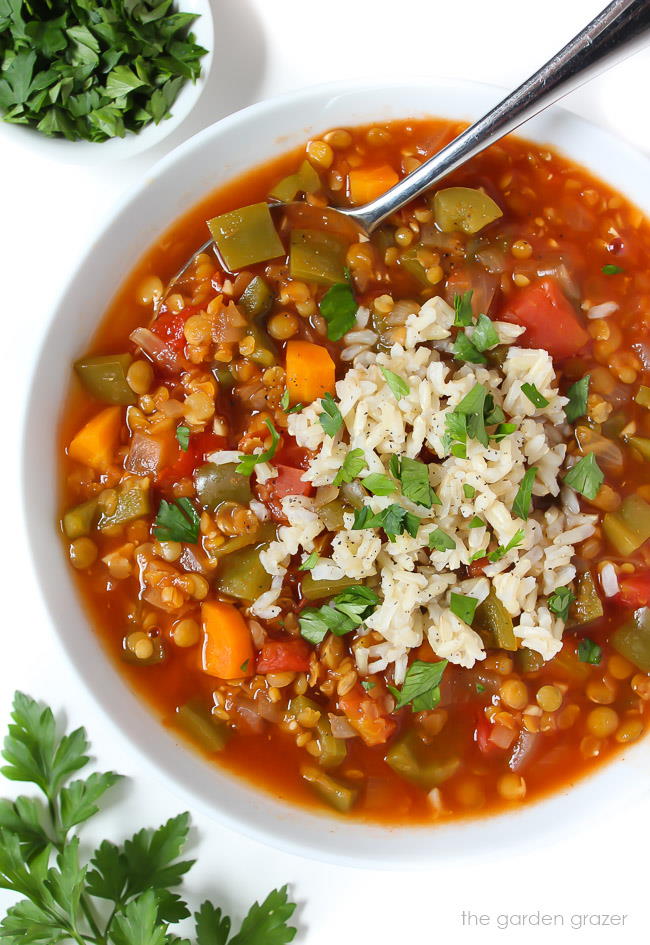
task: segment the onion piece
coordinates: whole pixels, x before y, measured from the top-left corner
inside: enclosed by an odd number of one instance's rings
[[[165,369],[172,373],[177,373],[183,364],[177,353],[167,346],[163,340],[153,333],[150,329],[139,327],[130,334],[130,340],[136,345],[160,367]]]
[[[518,771],[525,767],[531,761],[537,747],[538,733],[532,733],[524,728],[520,733],[514,745],[508,762],[508,766],[511,771]]]
[[[263,627],[257,620],[249,619],[248,621],[248,625],[255,648],[260,650],[266,640],[267,634]]]
[[[338,716],[333,714],[329,714],[329,719],[333,736],[336,738],[346,739],[356,737],[357,733],[351,726],[346,718],[342,716]]]

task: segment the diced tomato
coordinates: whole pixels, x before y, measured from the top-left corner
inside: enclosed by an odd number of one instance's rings
[[[648,606],[650,603],[650,571],[644,571],[619,580],[620,592],[617,598],[624,605],[635,609]]]
[[[489,559],[486,557],[482,557],[471,562],[468,567],[469,577],[473,578],[482,576],[484,572],[484,568],[489,564]]]
[[[212,432],[206,431],[190,436],[187,450],[183,450],[179,447],[173,462],[162,470],[157,482],[163,488],[192,475],[193,471],[203,460],[206,454],[224,448],[227,443],[224,438]]]
[[[311,649],[306,640],[299,639],[285,641],[273,640],[267,640],[263,645],[259,654],[256,667],[258,673],[282,672],[286,671],[301,672],[307,672],[309,668]]]
[[[479,751],[486,756],[495,750],[505,750],[511,747],[517,736],[517,731],[499,723],[494,724],[489,721],[483,711],[477,715],[476,734],[476,740]]]
[[[289,466],[278,464],[276,467],[278,471],[278,476],[269,481],[269,488],[275,496],[280,499],[288,495],[311,495],[313,491],[313,486],[308,482],[302,481],[303,470]]]
[[[356,684],[346,695],[339,698],[339,706],[346,716],[352,727],[359,733],[365,744],[371,747],[385,743],[394,732],[397,726],[396,721],[383,715],[378,700],[372,699],[363,689],[360,684]]]
[[[183,351],[185,344],[184,326],[185,322],[193,311],[185,308],[182,312],[178,313],[165,312],[158,317],[151,327],[151,331],[158,337],[165,342],[167,346],[176,352]]]
[[[485,715],[483,711],[477,714],[476,735],[476,740],[479,751],[483,754],[488,754],[496,747],[490,742],[491,724]]]
[[[576,311],[562,292],[557,282],[551,278],[545,278],[515,293],[499,317],[503,320],[524,326],[527,331],[516,341],[519,345],[532,348],[542,348],[548,351],[553,358],[560,360],[577,354],[589,340],[589,335],[578,319]]]
[[[274,463],[289,466],[303,470],[307,469],[312,455],[310,451],[302,447],[298,446],[294,438],[287,433],[283,431],[282,443],[274,458]]]

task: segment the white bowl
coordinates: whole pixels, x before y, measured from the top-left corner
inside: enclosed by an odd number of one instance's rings
[[[129,133],[123,138],[112,138],[104,142],[74,141],[46,136],[33,128],[0,120],[0,136],[19,145],[32,147],[47,159],[69,164],[92,165],[130,158],[158,145],[180,126],[195,108],[206,86],[212,65],[215,40],[215,27],[210,0],[178,0],[177,6],[182,12],[199,14],[191,29],[198,44],[208,51],[201,59],[201,75],[194,83],[189,80],[183,85],[169,117],[158,124],[151,123],[138,133]]]
[[[204,130],[163,159],[119,206],[80,264],[53,316],[34,373],[24,438],[25,512],[35,563],[55,628],[90,697],[96,700],[157,773],[165,776],[196,805],[227,826],[295,853],[341,863],[396,869],[423,866],[451,857],[488,852],[505,846],[538,844],[551,830],[571,830],[578,819],[595,814],[602,823],[609,803],[620,807],[648,788],[650,743],[641,742],[569,790],[563,790],[542,801],[501,815],[428,827],[386,828],[341,820],[285,805],[197,756],[147,712],[100,647],[79,602],[56,528],[56,434],[73,360],[85,350],[105,307],[100,300],[109,300],[143,251],[180,215],[213,188],[243,170],[283,152],[326,128],[432,114],[457,119],[476,119],[501,96],[498,90],[484,86],[426,79],[385,86],[362,82],[313,88],[251,106]],[[527,137],[553,145],[621,189],[646,211],[650,211],[650,177],[646,160],[609,135],[563,110],[553,108],[525,127]]]

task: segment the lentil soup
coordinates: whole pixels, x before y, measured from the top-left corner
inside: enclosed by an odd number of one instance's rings
[[[333,130],[216,191],[171,228],[141,260],[117,294],[88,354],[77,362],[61,428],[62,531],[83,600],[111,658],[159,715],[217,763],[288,801],[383,823],[412,823],[505,809],[570,784],[644,734],[650,701],[650,389],[647,314],[650,310],[650,235],[645,218],[620,195],[555,152],[513,137],[493,147],[382,225],[367,242],[322,208],[369,202],[459,132],[457,124],[431,120]],[[177,283],[168,283],[206,235],[206,220],[220,253],[203,253]],[[288,207],[271,215],[264,203],[269,195]]]

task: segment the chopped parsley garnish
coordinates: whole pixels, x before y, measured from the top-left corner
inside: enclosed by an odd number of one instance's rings
[[[623,268],[615,264],[607,264],[602,267],[601,271],[606,275],[611,275],[620,274],[624,272]]]
[[[504,546],[500,545],[493,551],[487,555],[489,561],[494,563],[500,561],[507,553],[520,545],[523,541],[525,534],[523,529],[518,529],[509,542]]]
[[[160,504],[157,516],[154,525],[154,534],[159,541],[172,541],[193,544],[198,542],[200,517],[193,505],[187,497],[182,497],[171,503],[163,499]]]
[[[422,519],[397,504],[392,504],[375,515],[367,505],[355,511],[352,529],[358,530],[369,528],[382,528],[391,542],[398,536],[406,532],[412,537],[416,537]]]
[[[549,402],[541,393],[535,385],[527,382],[521,383],[521,390],[530,401],[536,408],[542,408],[548,406]]]
[[[453,353],[456,359],[466,362],[478,364],[487,364],[487,359],[477,348],[464,332],[460,332],[456,337],[452,347]]]
[[[397,469],[397,477],[400,481],[404,497],[416,504],[429,508],[433,505],[440,505],[441,503],[430,484],[427,464],[417,460],[404,456],[398,459],[398,463],[392,467]]]
[[[384,367],[380,367],[381,372],[389,387],[396,399],[399,400],[403,397],[408,395],[410,389],[408,383],[401,377],[395,373]]]
[[[583,636],[578,645],[577,652],[578,658],[581,662],[596,665],[600,664],[602,655],[602,648],[589,638]]]
[[[476,683],[475,687],[477,692],[477,693],[481,693],[485,692],[486,688],[482,683]]]
[[[453,411],[445,413],[445,428],[446,432],[442,438],[442,444],[444,453],[450,453],[459,458],[465,459],[467,455],[466,441],[467,439],[467,419],[465,415]]]
[[[466,498],[469,499],[473,498],[476,494],[476,488],[468,484],[463,484],[463,492]]]
[[[559,586],[548,598],[548,607],[551,612],[566,622],[571,604],[575,601],[575,596],[567,586]]]
[[[347,283],[339,283],[330,287],[325,294],[319,304],[320,313],[327,323],[327,338],[332,341],[338,341],[355,326],[358,307],[351,285]]]
[[[473,620],[478,603],[476,598],[471,597],[452,592],[450,600],[450,610],[460,619],[470,626]]]
[[[494,346],[499,344],[499,337],[492,321],[486,314],[480,314],[472,333],[471,341],[473,345],[479,352],[483,352]]]
[[[437,551],[453,550],[456,546],[456,541],[440,528],[435,528],[429,535],[428,543],[430,548]]]
[[[462,295],[455,294],[453,302],[455,315],[454,322],[454,326],[459,327],[466,327],[471,325],[473,320],[473,314],[471,301],[473,294],[473,290],[469,290]]]
[[[410,704],[413,712],[429,711],[437,707],[440,701],[440,684],[445,670],[448,664],[447,659],[432,663],[417,660],[408,668],[401,691],[390,685],[389,690],[396,700],[395,710],[399,710]]]
[[[338,433],[341,428],[343,423],[343,419],[339,409],[332,395],[328,391],[320,402],[323,411],[319,415],[318,419],[325,433],[333,438]]]
[[[596,458],[592,452],[579,459],[581,460],[569,470],[564,478],[564,483],[590,500],[595,498],[604,480],[604,475],[598,465]]]
[[[371,691],[376,686],[376,682],[374,681],[366,680],[362,680],[361,684],[363,688],[367,691]]]
[[[464,444],[467,436],[487,447],[489,443],[489,439],[486,429],[486,422],[490,424],[496,421],[493,416],[499,416],[503,420],[503,414],[500,408],[495,407],[492,396],[488,394],[486,387],[481,384],[476,384],[445,419],[447,434],[450,438]]]
[[[497,442],[499,442],[507,436],[517,431],[516,424],[508,422],[509,423],[499,423],[496,428],[493,434],[490,435],[490,438]]]
[[[524,520],[527,520],[530,513],[532,500],[532,491],[537,471],[537,467],[530,467],[525,473],[522,479],[517,493],[514,500],[512,510],[515,515]]]
[[[264,421],[271,434],[272,441],[270,446],[267,450],[260,453],[252,454],[241,454],[239,457],[239,462],[235,470],[238,473],[245,476],[250,476],[254,468],[257,464],[270,461],[275,454],[278,444],[280,440],[280,436],[270,419],[266,418]]]
[[[308,555],[308,557],[299,565],[298,570],[303,571],[311,571],[316,564],[318,560],[318,554],[315,550]]]
[[[361,473],[368,466],[362,449],[356,448],[349,451],[346,456],[342,465],[333,481],[333,485],[338,486],[344,483],[349,483]]]
[[[392,494],[397,488],[395,482],[387,475],[379,473],[372,473],[361,480],[361,484],[370,492],[374,495],[385,496]]]
[[[379,602],[379,596],[369,588],[361,585],[346,589],[320,608],[307,608],[302,611],[299,620],[301,635],[314,645],[320,644],[328,632],[341,636],[358,628],[373,612]]]
[[[181,425],[176,428],[175,436],[180,447],[183,451],[188,451],[189,445],[190,429],[186,426]]]
[[[289,391],[285,388],[281,397],[280,402],[280,406],[282,410],[286,412],[289,407],[290,399]]]
[[[479,516],[474,516],[471,520],[468,526],[469,529],[473,529],[481,527],[485,527],[485,523]]]
[[[573,384],[568,390],[566,395],[569,401],[565,407],[565,413],[567,421],[571,423],[586,414],[590,381],[590,374],[584,377]]]

